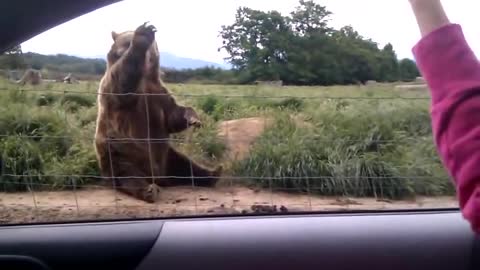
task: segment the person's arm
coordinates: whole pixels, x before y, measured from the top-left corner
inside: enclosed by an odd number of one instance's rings
[[[480,234],[480,65],[476,57],[466,41],[460,25],[450,23],[441,5],[440,0],[410,0],[423,37],[413,49],[417,64],[430,89],[432,98],[431,113],[433,134],[438,151],[444,164],[455,183],[459,204],[463,215],[470,223],[474,231]]]
[[[422,37],[441,27],[450,23],[450,22],[441,4],[440,0],[410,0],[410,3],[414,12]]]

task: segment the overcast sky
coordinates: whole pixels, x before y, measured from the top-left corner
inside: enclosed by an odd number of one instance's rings
[[[24,52],[30,51],[45,54],[61,53],[89,57],[105,55],[111,43],[111,31],[133,30],[145,21],[149,21],[158,28],[157,39],[161,51],[166,51],[183,57],[187,57],[222,63],[226,52],[218,52],[217,48],[222,44],[218,35],[221,25],[233,23],[236,8],[243,6],[263,10],[277,10],[284,14],[290,13],[297,4],[299,0],[125,0],[97,10],[45,32],[22,44]],[[411,48],[420,37],[407,0],[314,0],[318,3],[324,5],[333,12],[331,25],[337,28],[349,24],[366,37],[370,37],[381,45],[391,41],[399,57],[412,57]],[[480,56],[480,20],[479,16],[480,0],[442,0],[452,21],[462,25],[466,36],[476,53]]]

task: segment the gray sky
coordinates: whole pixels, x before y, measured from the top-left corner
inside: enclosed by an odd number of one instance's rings
[[[22,44],[23,50],[47,54],[63,53],[87,57],[105,55],[111,43],[110,31],[132,30],[147,20],[158,28],[157,39],[161,51],[165,51],[181,56],[217,62],[222,62],[226,52],[217,52],[217,48],[222,44],[218,35],[221,25],[233,23],[236,10],[240,5],[262,10],[277,10],[284,14],[292,11],[297,4],[298,0],[135,0],[125,0],[122,2],[105,7],[68,22],[41,34]],[[318,3],[324,5],[333,12],[331,25],[337,28],[349,24],[364,36],[369,37],[381,45],[391,41],[399,57],[412,57],[411,48],[420,37],[407,0],[314,0]],[[468,41],[475,51],[480,57],[480,33],[478,13],[480,9],[480,0],[442,0],[451,20],[462,25]]]

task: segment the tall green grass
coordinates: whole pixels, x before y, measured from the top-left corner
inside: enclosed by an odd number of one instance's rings
[[[71,114],[62,104],[63,95],[58,95],[47,93],[13,90],[0,92],[0,151],[2,163],[0,190],[9,191],[24,191],[32,188],[39,189],[66,188],[71,186],[69,175],[97,174],[98,172],[94,153],[91,145],[93,141],[83,135],[92,132],[92,127],[86,133],[78,124],[77,115]],[[79,103],[78,107],[91,106],[91,104]]]
[[[438,158],[432,141],[428,109],[429,100],[373,99],[398,96],[427,97],[427,93],[420,91],[400,92],[387,85],[368,87],[284,87],[185,85],[170,85],[179,103],[192,106],[198,111],[204,125],[200,129],[173,135],[174,146],[187,153],[195,160],[212,166],[221,163],[233,163],[228,174],[250,180],[243,181],[270,188],[294,192],[309,192],[322,195],[367,196],[401,198],[419,195],[439,195],[452,194],[454,190]],[[2,171],[0,191],[22,191],[30,189],[58,189],[71,188],[73,184],[80,185],[95,183],[95,179],[80,176],[99,174],[93,147],[96,113],[96,83],[69,85],[49,83],[36,87],[27,86],[24,92],[18,86],[0,80],[0,88],[10,91],[0,91],[0,152],[2,159]],[[245,160],[233,162],[227,160],[225,143],[217,136],[217,126],[221,121],[254,116],[274,118],[274,122],[254,144],[250,154]],[[298,123],[292,116],[301,115],[307,124]],[[194,94],[195,97],[182,97],[181,94]],[[245,98],[233,97],[242,94]]]
[[[393,104],[387,105],[377,101],[356,101],[347,105],[339,106],[339,100],[318,105],[312,105],[304,112],[311,116],[310,127],[301,127],[285,114],[280,113],[276,115],[274,125],[269,128],[254,145],[253,150],[247,159],[235,165],[234,175],[247,175],[262,186],[286,191],[309,192],[324,195],[367,196],[394,198],[403,198],[418,195],[451,195],[454,191],[450,181],[438,158],[433,146],[427,105],[398,101]]]

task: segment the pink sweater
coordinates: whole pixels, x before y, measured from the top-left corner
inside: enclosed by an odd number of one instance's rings
[[[431,110],[433,134],[437,148],[443,163],[454,180],[461,210],[463,215],[470,223],[475,232],[480,233],[480,64],[464,38],[461,26],[456,24],[449,24],[434,31],[423,38],[419,42],[413,49],[417,64],[430,89],[432,98]]]

